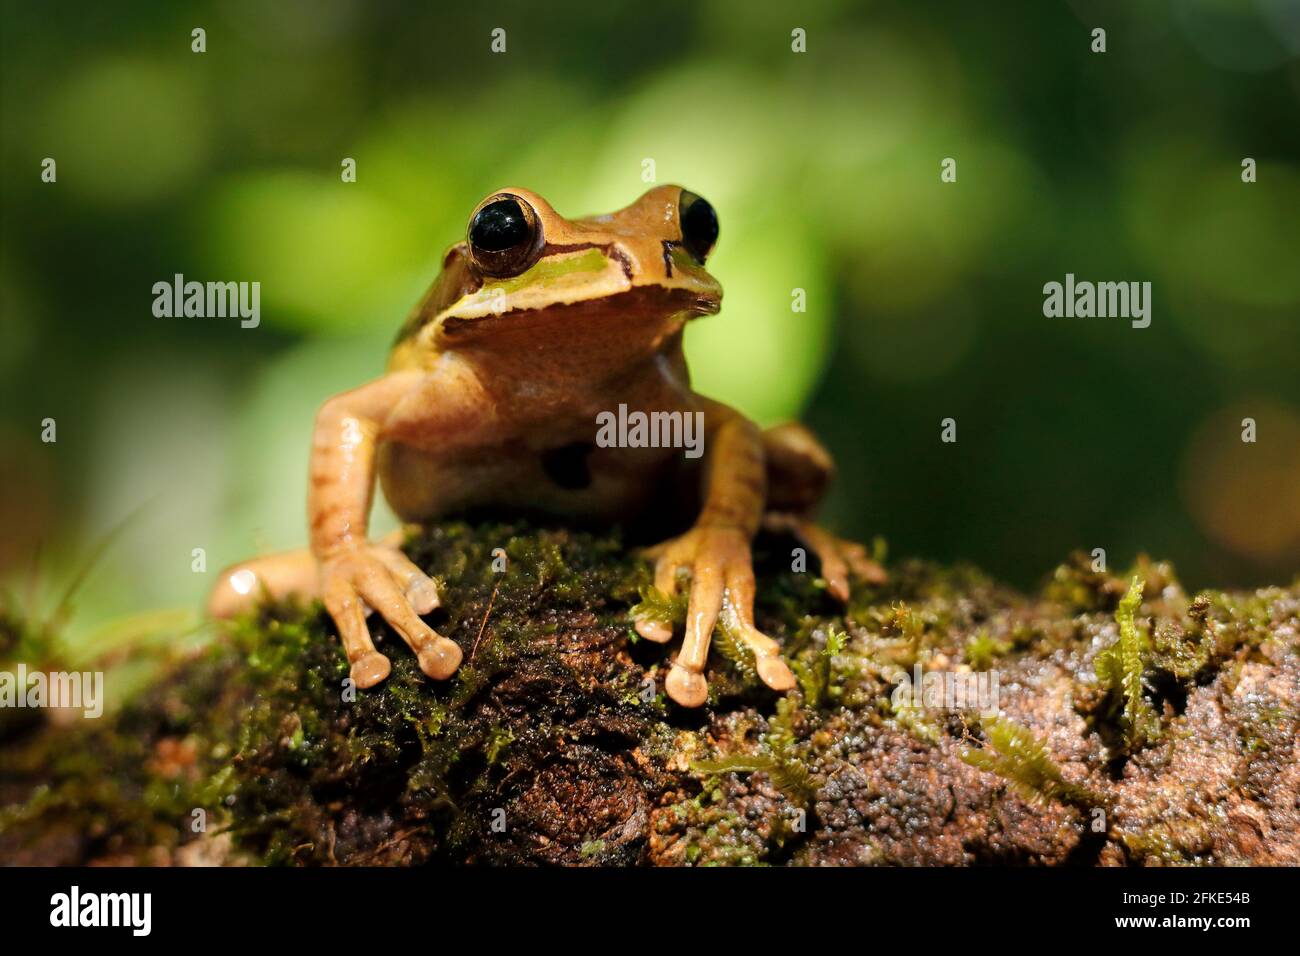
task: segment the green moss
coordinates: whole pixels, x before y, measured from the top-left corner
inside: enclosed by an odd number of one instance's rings
[[[1146,865],[1175,866],[1187,866],[1207,863],[1206,854],[1212,843],[1206,821],[1181,815],[1178,819],[1153,823],[1139,832],[1124,833],[1121,838],[1126,851],[1133,861]]]
[[[1160,621],[1154,631],[1151,659],[1152,670],[1162,671],[1189,685],[1209,666],[1213,653],[1212,641],[1208,640],[1200,627],[1184,628],[1178,621]]]
[[[807,766],[799,754],[795,725],[803,714],[795,697],[787,696],[778,700],[775,713],[770,722],[765,741],[776,763],[770,772],[773,782],[784,795],[798,806],[805,807],[814,799],[816,789]]]
[[[1159,719],[1144,695],[1144,675],[1147,659],[1151,652],[1151,639],[1136,624],[1135,615],[1143,597],[1143,580],[1135,576],[1114,615],[1120,632],[1117,641],[1097,655],[1094,666],[1097,677],[1121,702],[1120,718],[1127,747],[1133,749],[1157,737],[1160,730]]]
[[[177,846],[192,838],[186,827],[192,808],[207,811],[210,834],[225,828],[242,851],[265,863],[368,861],[331,831],[333,814],[346,806],[359,822],[376,813],[421,821],[420,853],[448,853],[458,836],[482,840],[484,801],[498,782],[551,746],[549,735],[573,701],[572,665],[555,642],[559,626],[598,636],[619,631],[641,570],[616,539],[502,524],[476,526],[448,523],[411,542],[411,552],[432,574],[449,582],[432,624],[462,643],[467,662],[449,682],[430,683],[396,635],[375,616],[371,630],[394,664],[390,679],[372,691],[347,691],[348,668],[338,640],[319,607],[269,606],[236,622],[201,658],[183,664],[155,689],[137,698],[115,724],[89,728],[72,750],[68,736],[49,740],[58,753],[84,754],[82,764],[59,767],[56,784],[34,790],[29,799],[3,810],[7,825],[33,824],[62,812],[87,832],[107,831],[143,846]],[[629,729],[649,720],[644,704],[601,691],[583,703],[593,721],[624,721]],[[156,778],[152,748],[179,735],[195,738],[197,753],[181,777]],[[507,678],[569,688],[521,709],[505,709],[496,687]],[[504,574],[492,566],[497,547],[510,556]],[[598,678],[610,684],[628,668],[612,669]],[[112,813],[112,827],[94,821]],[[184,693],[183,706],[169,698]]]
[[[796,660],[791,662],[791,667],[797,678],[807,705],[816,709],[829,701],[837,700],[841,695],[841,688],[836,685],[834,670],[835,657],[844,651],[847,643],[847,633],[833,624],[827,631],[824,646],[814,652],[812,661]]]
[[[690,766],[693,771],[706,775],[719,775],[729,773],[751,773],[761,771],[770,771],[776,764],[775,758],[770,754],[734,754],[714,760],[701,760],[693,761]]]
[[[982,629],[979,633],[969,638],[965,646],[964,655],[967,662],[974,671],[985,671],[990,669],[997,658],[1009,652],[1012,648],[1012,643],[993,638],[986,629]]]
[[[1076,550],[1067,562],[1057,567],[1044,590],[1044,597],[1048,600],[1062,605],[1075,612],[1106,611],[1112,609],[1124,586],[1104,571],[1095,569],[1093,557]]]
[[[652,585],[641,585],[638,590],[641,600],[631,608],[628,615],[630,620],[651,622],[670,627],[679,626],[684,623],[688,604],[688,593],[681,588],[673,595],[668,595]]]
[[[754,753],[736,753],[717,760],[698,760],[691,763],[691,770],[709,776],[730,773],[742,773],[765,772],[783,795],[798,807],[806,807],[814,798],[816,789],[807,766],[799,755],[794,726],[802,713],[794,697],[783,697],[777,702],[776,712],[770,721],[768,732],[764,736],[761,751]]]
[[[1277,622],[1273,618],[1274,603],[1286,600],[1287,592],[1277,588],[1265,588],[1249,593],[1232,595],[1215,591],[1199,593],[1189,609],[1189,615],[1211,648],[1212,658],[1223,659],[1231,657],[1242,647],[1256,648],[1275,634]]]
[[[713,639],[712,646],[716,648],[723,658],[728,661],[745,687],[757,687],[758,679],[754,654],[751,648],[736,637],[733,627],[729,624],[724,615],[719,620]]]
[[[48,622],[35,620],[31,615],[22,611],[11,593],[0,592],[0,663],[8,667],[11,663],[22,662],[37,664],[57,657],[57,637],[54,629]]]
[[[443,683],[426,680],[401,640],[375,615],[368,624],[394,668],[383,686],[348,695],[347,664],[332,626],[319,607],[269,606],[241,620],[207,650],[175,662],[113,717],[57,732],[26,728],[0,748],[0,856],[66,827],[79,841],[71,860],[149,860],[186,849],[192,810],[206,810],[209,835],[225,831],[242,861],[289,864],[466,862],[766,864],[840,862],[934,862],[955,835],[974,860],[1012,852],[1037,860],[1075,828],[1048,837],[1001,814],[1006,789],[989,787],[955,763],[954,722],[940,724],[890,698],[899,668],[968,664],[1007,672],[1003,702],[1048,724],[1060,699],[1092,719],[1094,729],[1118,735],[1129,726],[1135,655],[1140,704],[1179,707],[1179,681],[1189,694],[1213,680],[1228,697],[1247,667],[1279,673],[1297,630],[1295,593],[1270,588],[1248,594],[1204,593],[1188,605],[1161,565],[1148,562],[1151,634],[1139,624],[1140,589],[1121,602],[1119,578],[1074,576],[1078,600],[1103,608],[1082,613],[1004,590],[976,571],[902,560],[879,588],[857,589],[847,613],[805,574],[790,573],[783,541],[756,540],[759,629],[779,640],[800,684],[781,696],[755,681],[752,658],[726,627],[718,632],[707,672],[712,695],[706,708],[686,712],[660,691],[675,648],[632,640],[627,616],[643,611],[676,626],[684,617],[685,591],[671,599],[652,590],[650,568],[615,535],[490,521],[444,523],[408,541],[411,558],[443,582],[443,606],[426,619],[466,653],[461,671]],[[1099,796],[1067,781],[1042,743],[1017,724],[987,721],[984,747],[961,756],[1031,798],[1096,808]],[[1253,692],[1214,756],[1245,760],[1250,787],[1267,788],[1272,765],[1288,759],[1295,726],[1281,698]],[[1202,860],[1213,826],[1181,838],[1179,816],[1163,832],[1145,820],[1119,820],[1105,838],[1136,859]],[[1126,765],[1123,786],[1141,786],[1177,760],[1188,728],[1175,716],[1171,736]],[[1113,611],[1121,634],[1097,665],[1102,689],[1090,677],[1092,645]],[[1087,733],[1073,744],[1089,767],[1104,768],[1112,754]],[[969,810],[946,819],[935,812],[955,799]],[[492,830],[495,811],[505,813],[506,830]]]
[[[514,734],[509,728],[494,728],[489,734],[486,749],[487,762],[489,766],[495,765],[503,753],[515,739]]]
[[[1006,718],[982,719],[981,726],[988,745],[982,749],[966,748],[961,752],[961,759],[970,765],[995,774],[1006,780],[1026,799],[1032,801],[1060,800],[1086,809],[1104,804],[1102,798],[1086,788],[1067,782],[1043,744],[1026,728]]]
[[[895,699],[892,695],[883,701],[883,705],[890,717],[892,723],[917,738],[930,744],[937,744],[942,736],[941,728],[927,717],[923,708],[916,706],[913,702],[910,694],[904,694]]]

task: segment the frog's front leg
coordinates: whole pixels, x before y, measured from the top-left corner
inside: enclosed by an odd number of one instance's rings
[[[426,437],[437,430],[438,391],[426,373],[416,371],[396,372],[327,401],[317,416],[312,447],[308,507],[312,551],[319,565],[319,592],[327,611],[337,626],[351,666],[350,673],[357,686],[367,688],[388,676],[391,662],[374,647],[365,621],[367,607],[379,613],[415,652],[422,672],[436,680],[450,677],[463,657],[458,645],[434,631],[419,617],[438,605],[435,584],[401,555],[398,562],[391,548],[368,542],[366,536],[376,470],[376,451],[379,440],[411,426],[409,408],[421,409],[419,426]]]
[[[763,516],[766,492],[765,466],[761,434],[755,425],[736,412],[717,403],[707,402],[703,486],[703,507],[694,526],[683,535],[647,551],[655,561],[655,587],[667,594],[676,593],[678,568],[688,568],[691,578],[685,639],[664,685],[669,696],[682,706],[697,707],[707,700],[708,687],[703,673],[714,627],[720,619],[754,653],[757,673],[766,684],[776,690],[787,690],[794,686],[794,676],[781,657],[778,643],[755,628],[753,613],[755,586],[750,544]],[[642,637],[663,642],[671,638],[671,629],[659,622],[640,620],[635,625]]]
[[[215,619],[228,619],[247,611],[260,600],[280,600],[289,599],[312,600],[320,598],[318,561],[310,549],[304,548],[257,557],[228,567],[219,574],[208,603],[208,614]],[[438,606],[438,595],[434,583],[400,551],[405,533],[399,530],[386,536],[374,545],[379,555],[405,585],[408,598],[420,614],[428,613]]]

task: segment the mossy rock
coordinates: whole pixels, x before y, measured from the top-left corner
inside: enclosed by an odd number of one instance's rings
[[[44,721],[0,724],[0,860],[31,863],[144,862],[313,865],[455,863],[524,864],[1300,864],[1300,777],[1295,752],[1300,720],[1300,587],[1185,595],[1169,566],[1142,561],[1133,571],[1144,584],[1119,688],[1102,681],[1114,666],[1095,659],[1120,639],[1115,614],[1132,576],[1096,573],[1078,556],[1057,570],[1040,596],[1019,595],[972,570],[908,562],[891,567],[888,585],[858,589],[848,609],[834,603],[815,576],[788,571],[789,541],[758,539],[759,625],[782,642],[801,686],[784,697],[767,690],[728,642],[711,656],[709,705],[683,711],[661,693],[671,649],[636,639],[628,614],[649,589],[648,569],[615,536],[502,523],[448,523],[407,543],[411,557],[443,582],[444,606],[427,619],[464,649],[465,665],[445,683],[426,680],[396,636],[374,617],[371,627],[394,663],[391,678],[376,690],[348,692],[342,649],[320,607],[266,607],[196,653],[163,663],[160,675],[112,716],[67,727]],[[1000,716],[895,702],[896,680],[919,664],[926,672],[996,671]],[[1137,685],[1151,724],[1136,737],[1124,723]],[[504,573],[492,567],[498,547],[509,556]]]

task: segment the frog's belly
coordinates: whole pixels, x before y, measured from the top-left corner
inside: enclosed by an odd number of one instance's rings
[[[540,452],[528,447],[461,449],[446,457],[398,443],[387,443],[379,448],[379,474],[385,497],[399,518],[405,522],[423,523],[454,514],[482,509],[509,510],[605,522],[631,521],[643,515],[653,503],[695,486],[692,462],[684,458],[680,449],[608,449],[577,443]]]

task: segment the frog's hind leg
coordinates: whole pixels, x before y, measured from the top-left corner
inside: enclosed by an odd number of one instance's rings
[[[765,530],[792,535],[817,556],[829,592],[840,601],[848,601],[851,577],[869,583],[883,583],[886,579],[884,568],[869,558],[864,545],[839,538],[812,522],[809,516],[823,497],[834,473],[834,465],[830,455],[808,429],[796,423],[788,423],[768,429],[763,436],[767,467],[768,499],[763,524]]]

